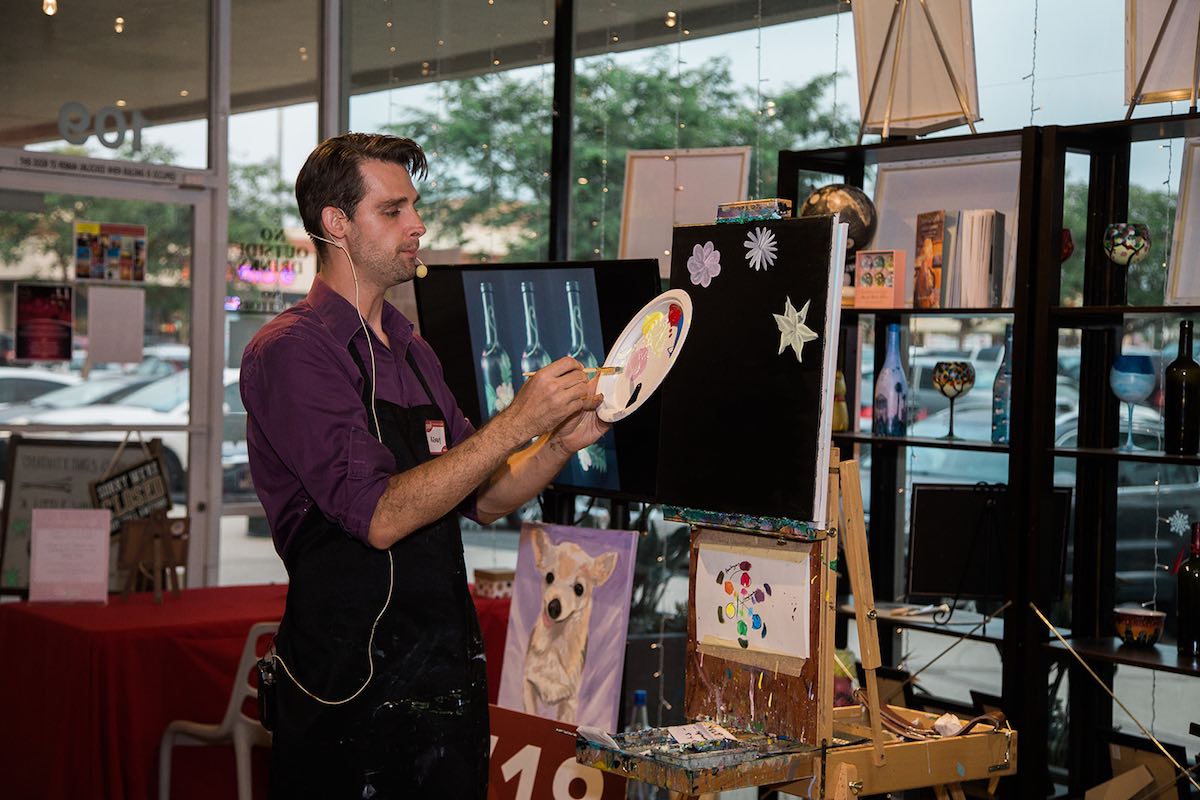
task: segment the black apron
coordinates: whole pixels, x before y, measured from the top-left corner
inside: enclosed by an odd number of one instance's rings
[[[374,674],[357,698],[336,706],[316,702],[280,669],[270,780],[272,798],[366,799],[440,797],[485,799],[490,745],[484,652],[474,606],[468,591],[457,512],[452,513],[396,542],[390,549],[395,573],[391,599],[376,625],[373,654]],[[342,700],[357,691],[369,677],[367,647],[372,625],[389,595],[389,555],[355,539],[313,507],[292,538],[284,560],[291,581],[275,647],[297,680],[310,692],[326,700]],[[397,471],[407,471],[430,458],[426,421],[447,421],[410,353],[406,358],[430,402],[407,409],[379,399],[375,403],[383,442],[395,456]],[[364,378],[364,403],[373,433],[370,374],[352,344],[349,349]]]

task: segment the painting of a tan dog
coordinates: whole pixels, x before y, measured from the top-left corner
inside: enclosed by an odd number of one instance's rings
[[[615,725],[628,617],[636,534],[628,531],[592,530],[549,525],[526,525],[522,533],[500,694],[500,705],[573,724],[597,725],[611,729]]]

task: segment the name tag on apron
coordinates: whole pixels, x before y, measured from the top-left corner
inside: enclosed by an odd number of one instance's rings
[[[425,431],[430,455],[435,455],[447,452],[445,425],[444,420],[425,420]]]

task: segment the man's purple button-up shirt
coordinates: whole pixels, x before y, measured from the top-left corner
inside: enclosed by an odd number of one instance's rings
[[[398,471],[392,453],[371,435],[363,402],[364,380],[347,347],[354,346],[370,373],[371,357],[366,338],[353,306],[317,276],[307,298],[266,324],[247,345],[241,365],[240,389],[247,412],[247,437],[249,462],[254,485],[267,516],[277,551],[283,555],[296,528],[313,505],[350,535],[366,542],[371,519],[389,478]],[[371,333],[377,377],[376,398],[407,408],[430,403],[405,356],[410,350],[444,417],[449,447],[459,443],[474,432],[444,380],[441,365],[430,345],[414,333],[411,321],[385,301],[381,320],[390,348]],[[473,513],[473,496],[460,509],[469,514]]]

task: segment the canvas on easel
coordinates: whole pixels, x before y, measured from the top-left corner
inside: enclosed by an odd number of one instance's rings
[[[743,223],[675,227],[672,250],[672,288],[688,291],[694,311],[687,344],[662,386],[663,401],[658,472],[658,499],[667,506],[696,509],[728,517],[772,517],[786,520],[770,529],[825,527],[826,495],[846,228],[833,216]],[[720,519],[684,519],[710,524]]]

